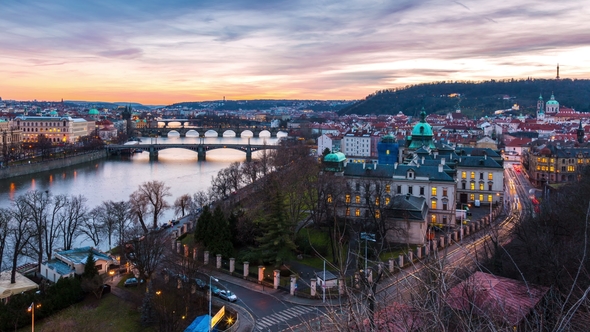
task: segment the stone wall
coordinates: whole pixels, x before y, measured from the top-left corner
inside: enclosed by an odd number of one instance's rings
[[[0,168],[0,179],[4,179],[14,177],[49,171],[56,169],[67,167],[92,161],[104,158],[107,156],[106,150],[102,150],[100,151],[95,151],[68,157],[69,158],[58,159],[16,166]]]

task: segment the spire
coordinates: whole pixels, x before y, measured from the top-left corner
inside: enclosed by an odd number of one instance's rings
[[[557,74],[556,79],[559,80],[560,79],[559,72],[559,64],[557,64]]]
[[[426,123],[425,119],[426,117],[426,113],[423,106],[422,109],[422,110],[420,114],[420,122],[424,123],[425,121]]]

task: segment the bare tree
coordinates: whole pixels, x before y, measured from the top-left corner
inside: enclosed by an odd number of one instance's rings
[[[74,240],[79,233],[78,230],[82,224],[88,217],[87,208],[85,204],[87,200],[83,195],[79,195],[77,196],[72,196],[66,199],[65,206],[59,216],[61,220],[60,224],[63,241],[64,249],[69,251],[72,247],[72,244]]]
[[[154,273],[161,263],[164,257],[165,248],[169,247],[167,237],[163,237],[155,233],[151,233],[133,241],[134,255],[133,263],[138,270],[141,278],[149,281]]]
[[[4,253],[6,246],[6,240],[8,236],[9,227],[9,223],[11,219],[11,215],[10,210],[4,208],[0,208],[0,271],[2,271],[2,265],[4,257]]]
[[[58,195],[52,198],[51,202],[52,204],[48,207],[52,210],[47,216],[44,229],[43,236],[45,244],[45,249],[47,261],[51,259],[54,248],[58,241],[59,236],[62,235],[63,237],[63,231],[62,222],[63,224],[62,212],[59,212],[66,206],[67,202],[67,195]]]
[[[103,217],[102,213],[103,209],[103,205],[96,207],[88,213],[88,217],[83,220],[78,230],[79,234],[84,235],[90,240],[92,241],[94,246],[97,247],[101,241],[101,237],[105,232],[103,229]],[[110,239],[112,233],[108,233],[107,235],[109,239],[109,248],[110,246]]]
[[[124,240],[127,236],[126,233],[129,227],[130,222],[131,212],[130,203],[125,201],[114,202],[112,201],[105,202],[106,210],[106,214],[107,218],[104,220],[103,227],[107,228],[107,226],[110,230],[114,229],[118,237],[118,245],[122,245]],[[109,247],[111,247],[110,238],[109,239]],[[145,228],[141,227],[144,231],[145,233]]]
[[[228,180],[230,190],[234,192],[237,192],[242,186],[244,178],[243,172],[241,171],[239,162],[233,162],[227,169],[226,176],[227,182]]]
[[[24,253],[25,249],[29,244],[30,239],[36,234],[31,231],[34,230],[33,223],[30,217],[31,213],[29,205],[25,203],[25,200],[17,198],[14,202],[14,206],[10,211],[11,215],[11,219],[9,224],[8,235],[12,250],[12,259],[11,282],[13,284],[15,283],[16,273],[16,269],[18,265],[18,258]]]
[[[148,210],[148,201],[139,191],[135,191],[130,195],[129,202],[130,207],[131,217],[134,222],[139,224],[143,230],[144,234],[148,232],[148,229],[146,225],[146,219],[149,213]]]
[[[193,205],[192,198],[189,194],[184,194],[176,199],[174,203],[175,214],[178,216],[185,216],[187,212],[191,211],[190,210],[190,206]]]
[[[50,193],[47,191],[30,191],[15,199],[17,206],[22,206],[27,208],[31,223],[34,240],[31,244],[31,248],[36,256],[38,266],[38,270],[40,273],[41,264],[43,261],[45,238],[45,234],[47,231],[48,214],[52,200]]]
[[[158,224],[158,219],[169,206],[165,199],[166,197],[171,196],[170,192],[170,188],[160,181],[152,181],[141,184],[139,187],[131,196],[137,195],[137,199],[143,202],[147,207],[147,212],[153,216],[153,228],[156,228]],[[143,230],[147,232],[147,227]]]

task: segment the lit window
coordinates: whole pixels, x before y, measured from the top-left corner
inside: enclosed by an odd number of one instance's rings
[[[432,200],[431,203],[431,209],[437,209],[437,202],[436,200]]]
[[[375,205],[379,205],[380,203],[380,197],[376,197],[375,201]]]
[[[434,215],[431,215],[431,223],[434,223],[432,224],[436,223],[436,215],[432,214]]]
[[[474,201],[475,199],[475,195],[474,194],[470,194],[470,201]]]
[[[390,197],[386,197],[385,199],[385,203],[387,206],[390,202]]]
[[[475,172],[471,172],[470,174],[470,178],[473,179],[475,179]]]
[[[345,211],[346,216],[350,216],[350,208],[346,208],[346,213]]]
[[[462,177],[462,179],[466,179],[466,171],[462,171],[461,179]]]
[[[567,168],[568,173],[569,172],[573,172],[575,171],[575,167],[573,165],[569,165]]]
[[[436,196],[437,194],[437,187],[433,187],[431,188],[432,196]]]
[[[472,182],[470,184],[470,190],[475,190],[475,184],[476,183]]]
[[[491,180],[489,181],[493,180],[493,173],[489,172],[488,175],[488,180]]]
[[[484,190],[484,183],[480,183],[479,186],[479,190]]]
[[[359,208],[358,208],[356,209],[355,210],[355,215],[356,217],[360,217],[361,213]]]
[[[351,201],[351,196],[350,194],[346,194],[345,197],[345,203],[349,204]]]
[[[492,202],[492,196],[494,195],[488,195],[488,202]]]
[[[360,195],[356,195],[355,197],[355,201],[358,205],[360,203],[361,199]]]
[[[386,193],[390,193],[391,189],[391,185],[389,184],[387,184],[385,188]]]
[[[378,209],[375,213],[375,217],[378,218],[380,218],[380,212]]]
[[[483,202],[484,196],[483,194],[479,194],[479,201]]]

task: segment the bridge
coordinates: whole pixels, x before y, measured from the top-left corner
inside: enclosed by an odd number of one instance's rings
[[[159,151],[172,148],[178,148],[185,149],[197,152],[198,156],[198,161],[206,161],[206,152],[211,150],[227,148],[242,151],[246,153],[246,161],[251,161],[253,152],[266,149],[277,149],[279,146],[273,145],[233,144],[210,144],[200,143],[198,144],[141,144],[121,145],[111,144],[106,146],[107,153],[111,155],[119,155],[126,152],[131,152],[139,150],[149,152],[150,160],[157,160]]]
[[[167,137],[169,133],[174,132],[178,133],[182,137],[186,137],[188,133],[192,131],[192,136],[203,136],[206,132],[211,131],[216,132],[218,136],[223,136],[223,134],[229,132],[234,133],[236,137],[240,137],[245,133],[250,134],[254,137],[260,137],[260,133],[267,132],[272,137],[277,137],[278,132],[288,133],[287,129],[281,128],[253,127],[244,126],[230,127],[191,127],[171,128],[167,127],[159,128],[152,127],[140,128],[135,129],[135,132],[139,132],[141,137]]]

